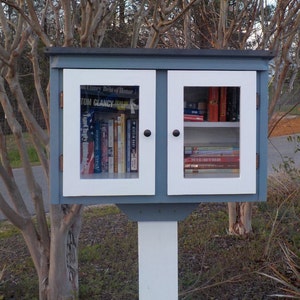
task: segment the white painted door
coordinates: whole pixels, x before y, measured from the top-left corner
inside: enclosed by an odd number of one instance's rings
[[[168,195],[176,195],[251,194],[256,192],[256,72],[250,71],[168,71]]]
[[[155,191],[155,98],[156,91],[155,71],[147,70],[110,70],[88,69],[64,69],[63,74],[63,93],[64,97],[63,118],[63,196],[108,196],[131,195],[153,195]]]

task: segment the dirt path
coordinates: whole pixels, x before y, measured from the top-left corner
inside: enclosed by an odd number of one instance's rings
[[[271,136],[272,137],[287,135],[294,134],[300,134],[300,117],[298,116],[294,116],[286,118],[285,118],[280,121],[275,128],[272,133]]]

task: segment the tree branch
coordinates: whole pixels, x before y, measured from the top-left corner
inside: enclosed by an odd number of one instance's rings
[[[47,36],[43,31],[40,25],[37,17],[35,11],[34,6],[31,0],[26,1],[31,19],[28,17],[22,7],[10,0],[2,0],[0,1],[4,3],[15,9],[24,19],[37,35],[39,36],[46,46],[46,47],[50,47],[51,43]]]

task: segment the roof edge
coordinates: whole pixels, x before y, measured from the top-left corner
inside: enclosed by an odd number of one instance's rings
[[[168,57],[177,56],[184,56],[191,57],[195,56],[206,57],[250,57],[256,58],[258,57],[266,59],[271,59],[276,56],[273,51],[263,50],[241,50],[207,49],[175,49],[167,48],[169,49],[137,48],[86,48],[64,47],[49,47],[45,49],[45,53],[50,56],[58,56],[56,55],[65,56],[71,56],[75,55],[86,56],[134,56],[170,56]]]

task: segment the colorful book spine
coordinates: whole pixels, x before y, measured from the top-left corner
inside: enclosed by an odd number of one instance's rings
[[[205,115],[203,114],[207,112],[206,111],[202,109],[203,110],[198,109],[188,108],[184,108],[184,114],[191,115]]]
[[[118,118],[114,119],[114,173],[118,173],[118,119],[116,119]]]
[[[126,133],[125,122],[125,114],[120,114],[117,119],[118,119],[118,173],[125,173],[126,159],[125,155],[126,151],[125,144],[126,146],[125,137]]]
[[[209,87],[208,104],[208,121],[211,122],[218,122],[219,118],[219,88],[217,87]]]
[[[101,137],[101,172],[103,173],[107,173],[108,171],[108,123],[103,121],[100,123]]]
[[[126,124],[126,171],[128,174],[131,170],[131,129],[132,121],[131,119],[127,119]]]
[[[114,173],[114,119],[109,119],[108,122],[108,172],[110,173]]]
[[[187,175],[194,174],[192,175],[201,174],[206,174],[204,175],[211,174],[215,174],[219,173],[226,174],[235,174],[239,173],[240,170],[238,168],[236,169],[216,169],[188,169],[188,168],[184,170],[184,173]]]
[[[184,158],[184,162],[187,163],[235,163],[239,162],[239,156],[235,155],[220,155],[218,156],[191,156]]]
[[[138,142],[138,135],[137,120],[135,119],[133,119],[131,123],[131,131],[130,136],[131,136],[130,155],[130,171],[133,172],[137,172],[138,170]]]
[[[101,137],[100,122],[98,119],[95,123],[94,134],[94,173],[101,173]]]
[[[227,112],[227,87],[221,87],[220,89],[220,93],[219,110],[219,121],[222,122],[226,122]]]
[[[228,87],[227,100],[227,105],[226,116],[227,114],[226,120],[230,122],[234,122],[239,121],[239,112],[240,92],[240,88],[238,87],[230,87],[229,89]]]
[[[184,149],[184,153],[186,156],[189,155],[237,155],[238,157],[239,153],[239,148],[237,147],[231,147],[223,146],[225,147],[219,146],[214,147],[206,146],[208,147],[202,146],[185,146]]]
[[[80,148],[80,170],[81,174],[89,174],[94,173],[94,139],[93,116],[93,110],[89,109],[81,114],[81,126],[80,137],[81,141]]]
[[[184,121],[189,122],[203,122],[204,120],[204,116],[202,115],[190,115],[184,114]]]
[[[184,167],[186,169],[237,169],[239,168],[239,164],[238,162],[234,163],[234,162],[232,163],[202,163],[196,164],[198,163],[194,163],[188,164],[190,163],[185,164]]]

